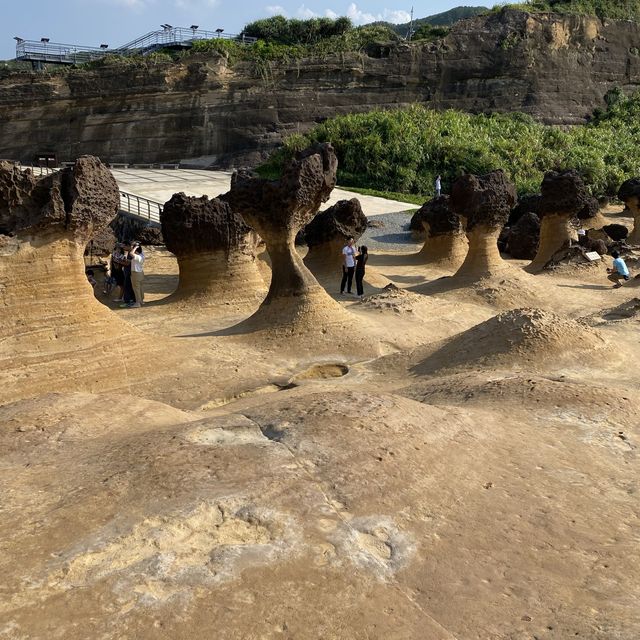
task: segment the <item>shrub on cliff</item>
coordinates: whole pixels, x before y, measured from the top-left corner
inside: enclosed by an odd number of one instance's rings
[[[243,32],[246,36],[253,37],[269,42],[286,45],[310,45],[331,37],[340,36],[353,29],[353,25],[348,17],[340,17],[336,19],[324,18],[314,18],[306,20],[288,19],[279,15],[270,18],[254,21],[245,26]]]
[[[571,13],[595,16],[602,18],[640,21],[640,0],[530,0],[519,6],[525,10],[538,11],[549,11],[562,14]]]

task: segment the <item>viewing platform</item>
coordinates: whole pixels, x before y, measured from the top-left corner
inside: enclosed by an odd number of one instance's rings
[[[186,28],[167,25],[162,29],[150,32],[119,47],[112,49],[106,44],[95,47],[51,42],[47,37],[39,40],[29,40],[16,37],[16,61],[29,61],[36,66],[47,63],[66,64],[71,65],[85,63],[102,58],[109,54],[125,56],[140,55],[146,55],[162,49],[189,49],[195,41],[202,40],[220,39],[231,40],[243,44],[251,44],[258,39],[240,34],[227,34],[220,29],[213,31],[202,30],[196,27]]]

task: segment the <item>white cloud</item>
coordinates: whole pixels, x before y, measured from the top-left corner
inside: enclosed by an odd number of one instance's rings
[[[309,19],[314,17],[318,17],[318,14],[308,8],[303,4],[298,8],[296,13],[299,18],[305,19]]]
[[[286,11],[283,6],[279,5],[270,5],[265,7],[265,9],[268,14],[273,16],[278,15],[286,16],[288,15]]]
[[[341,16],[339,16],[339,14],[330,9],[326,9],[325,12],[325,17],[329,18],[334,20]]]
[[[356,24],[364,24],[377,21],[387,21],[393,23],[399,23],[408,22],[410,19],[410,14],[403,10],[396,10],[384,9],[381,13],[373,14],[362,11],[355,3],[351,3],[347,8],[346,15]]]

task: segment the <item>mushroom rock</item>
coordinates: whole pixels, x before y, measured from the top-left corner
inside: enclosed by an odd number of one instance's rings
[[[426,238],[426,233],[425,228],[423,223],[424,217],[425,207],[430,201],[425,203],[412,215],[409,226],[409,229],[413,237],[418,240]]]
[[[258,233],[264,240],[271,260],[272,276],[268,293],[256,313],[234,329],[238,332],[269,329],[272,336],[305,332],[325,334],[329,326],[336,325],[349,326],[353,321],[352,316],[330,297],[307,268],[297,252],[294,243],[297,232],[312,220],[323,202],[327,201],[336,183],[337,159],[331,144],[324,143],[314,145],[296,155],[285,168],[280,179],[272,181],[264,179],[247,170],[239,170],[232,176],[231,190],[222,196]],[[349,348],[350,342],[346,337],[343,343],[333,337],[333,348]],[[309,350],[315,346],[309,341]]]
[[[0,162],[0,309],[0,371],[20,370],[20,376],[29,377],[31,393],[36,391],[38,381],[45,380],[46,389],[56,388],[67,379],[82,377],[89,385],[104,380],[103,368],[109,363],[106,345],[128,336],[142,336],[96,300],[86,277],[83,256],[87,244],[94,234],[104,229],[116,215],[119,203],[119,189],[109,170],[96,157],[80,157],[73,166],[43,177],[35,177],[29,170],[23,171],[7,162]],[[52,371],[48,363],[53,359],[70,361],[68,369],[61,366]],[[8,386],[19,379],[9,374]],[[82,367],[76,357],[81,350],[83,354]]]
[[[502,228],[506,222],[516,199],[516,191],[514,186],[507,178],[503,170],[497,170],[482,176],[466,174],[459,178],[452,186],[450,200],[450,209],[464,219],[466,235],[469,243],[467,256],[455,275],[477,279],[489,275],[495,271],[507,267],[498,251],[497,240]]]
[[[463,262],[467,253],[468,245],[465,233],[459,216],[451,210],[448,195],[441,195],[425,203],[419,211],[421,213],[420,217],[426,237],[424,245],[417,255],[423,258],[422,262],[429,265],[454,270],[458,269]]]
[[[228,203],[216,198],[187,196],[183,193],[177,193],[165,204],[161,216],[162,233],[167,249],[176,255],[179,268],[179,283],[176,290],[167,300],[187,300],[209,305],[224,305],[223,309],[228,310],[228,305],[239,307],[256,304],[265,296],[266,287],[257,265],[256,255],[259,238],[231,208]]]
[[[314,217],[312,221],[305,227],[304,234],[309,250],[304,260],[305,265],[309,268],[316,277],[328,277],[339,278],[342,262],[342,256],[341,252],[346,243],[348,237],[352,237],[357,241],[365,231],[367,227],[367,219],[363,212],[360,202],[357,198],[342,200]]]
[[[600,213],[600,203],[596,197],[588,197],[587,204],[578,212],[576,216],[583,227],[591,229],[600,229],[606,224],[606,220]]]
[[[627,239],[628,244],[640,244],[640,178],[633,178],[623,182],[618,191],[618,198],[623,201],[634,219],[634,227]]]
[[[607,235],[610,239],[616,242],[619,241],[624,240],[629,236],[629,231],[626,226],[621,224],[614,223],[603,226],[602,229]]]
[[[541,185],[541,198],[539,211],[541,218],[540,243],[535,257],[527,269],[533,272],[541,270],[551,259],[558,250],[570,245],[573,238],[573,232],[570,222],[580,212],[586,211],[591,199],[587,192],[583,181],[577,171],[573,170],[559,171],[551,171],[546,173]]]
[[[528,212],[523,214],[513,226],[509,228],[506,250],[513,258],[531,260],[535,257],[538,247],[540,232],[540,219],[534,212]]]

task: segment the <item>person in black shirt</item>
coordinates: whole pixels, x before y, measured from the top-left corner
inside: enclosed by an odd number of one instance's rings
[[[368,248],[365,246],[361,246],[357,255],[356,256],[355,276],[357,292],[358,297],[363,298],[363,280],[365,273],[365,266],[368,259]]]

